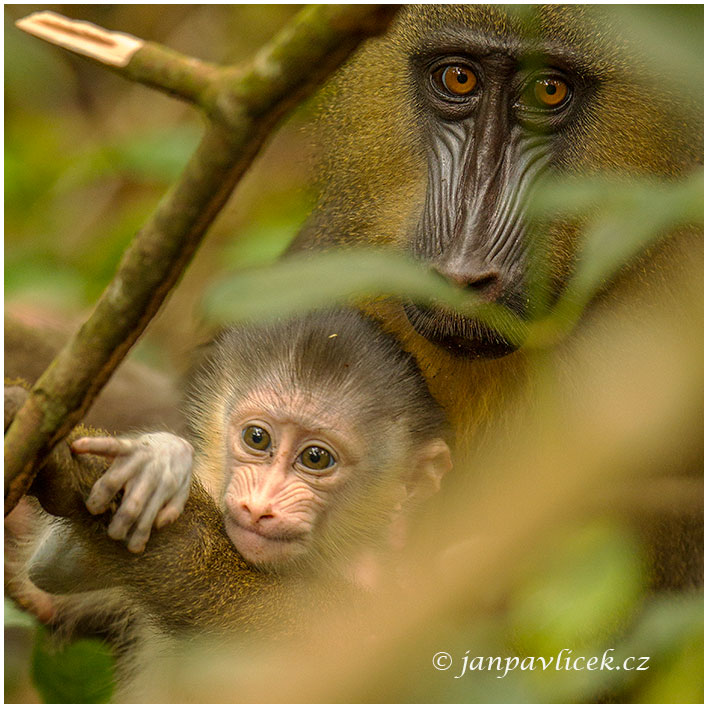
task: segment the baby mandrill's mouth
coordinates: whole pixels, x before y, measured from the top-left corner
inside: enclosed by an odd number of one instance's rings
[[[282,530],[276,530],[270,532],[251,527],[244,527],[228,514],[225,519],[225,525],[227,533],[235,547],[247,561],[257,566],[276,568],[287,564],[306,553],[308,549],[307,534],[300,532],[289,532]]]

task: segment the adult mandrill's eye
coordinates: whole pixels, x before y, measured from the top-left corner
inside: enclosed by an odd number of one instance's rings
[[[524,102],[532,108],[547,110],[551,110],[559,108],[565,105],[570,96],[570,89],[569,84],[559,77],[542,76],[536,78],[527,88],[524,97]]]
[[[438,90],[452,97],[457,98],[465,97],[471,94],[475,89],[478,82],[476,74],[470,67],[463,64],[448,64],[433,72],[432,77],[434,84]]]
[[[242,439],[248,447],[261,451],[267,450],[271,444],[271,438],[268,432],[262,427],[252,425],[245,427],[242,431]]]
[[[310,446],[303,451],[299,457],[299,459],[303,466],[311,470],[320,471],[324,470],[333,466],[335,462],[334,458],[330,452],[323,448],[318,446]]]

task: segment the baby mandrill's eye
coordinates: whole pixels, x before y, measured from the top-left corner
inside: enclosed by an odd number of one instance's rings
[[[271,438],[268,432],[262,427],[252,425],[245,427],[242,431],[242,438],[246,445],[254,450],[264,451],[271,447]]]
[[[311,470],[318,471],[324,470],[333,466],[336,461],[330,452],[323,448],[318,446],[310,446],[301,453],[299,459],[303,466]]]

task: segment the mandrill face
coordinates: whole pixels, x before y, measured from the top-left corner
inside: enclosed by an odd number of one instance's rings
[[[568,216],[563,207],[537,225],[529,214],[534,191],[545,177],[595,175],[680,177],[702,165],[702,104],[676,81],[676,70],[652,59],[652,51],[634,42],[629,31],[636,15],[641,27],[647,18],[647,6],[428,4],[403,6],[388,33],[366,44],[332,82],[337,90],[326,96],[317,131],[323,136],[319,204],[295,244],[295,249],[368,243],[404,250],[483,302],[502,306],[524,320],[554,304],[578,265],[583,215]],[[465,359],[501,357],[517,348],[525,333],[509,338],[509,328],[462,316],[442,307],[423,308],[409,302],[382,315],[388,327],[415,343],[420,335],[436,347]],[[430,349],[422,342],[416,355]]]
[[[259,396],[251,398],[232,413],[228,436],[227,479],[224,501],[226,531],[235,546],[246,560],[261,568],[280,570],[305,561],[314,554],[323,526],[341,502],[341,494],[356,463],[351,444],[354,437],[329,416],[324,415],[322,407],[294,396],[288,408]]]
[[[553,47],[520,34],[511,41],[494,30],[488,34],[484,21],[472,31],[452,23],[433,30],[411,61],[412,80],[424,119],[420,125],[428,175],[425,198],[409,243],[409,250],[457,286],[477,295],[482,301],[504,305],[516,315],[525,318],[529,303],[529,232],[525,214],[531,186],[553,167],[565,150],[565,140],[581,117],[593,90],[593,78],[575,61],[560,60]],[[497,331],[481,322],[441,309],[421,308],[409,303],[404,310],[412,328],[432,342],[464,357],[501,357],[516,348]]]

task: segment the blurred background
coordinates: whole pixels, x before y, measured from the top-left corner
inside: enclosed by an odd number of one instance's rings
[[[233,63],[249,57],[300,8],[294,5],[46,5],[5,6],[5,299],[8,312],[61,325],[79,323],[111,277],[125,247],[179,173],[198,143],[202,128],[202,117],[192,108],[146,87],[133,84],[89,62],[17,30],[12,23],[31,12],[46,9],[157,42],[210,62]],[[267,262],[278,256],[297,231],[308,212],[306,141],[302,128],[310,113],[304,104],[274,138],[218,218],[182,282],[135,351],[136,357],[168,371],[181,371],[191,349],[205,338],[196,305],[206,281],[237,267]]]
[[[364,618],[343,607],[337,615],[315,618],[304,637],[290,643],[204,647],[191,643],[150,664],[149,701],[576,702],[590,701],[701,702],[703,697],[703,598],[696,589],[673,588],[656,593],[648,538],[664,539],[668,549],[677,548],[676,529],[701,530],[702,260],[694,249],[682,270],[683,288],[674,302],[625,298],[587,321],[582,335],[558,349],[535,349],[532,383],[539,393],[533,411],[524,409],[502,430],[492,432],[472,471],[456,481],[421,524],[407,557]],[[297,6],[123,5],[5,6],[5,301],[7,313],[33,326],[67,332],[83,320],[112,274],[122,252],[189,157],[201,135],[201,117],[188,107],[15,30],[13,20],[42,8],[153,40],[208,61],[227,63],[247,58],[297,11]],[[210,336],[199,306],[205,288],[231,270],[275,260],[307,216],[313,197],[308,191],[308,162],[313,152],[305,131],[313,112],[307,102],[279,130],[215,223],[180,284],[131,356],[176,378],[185,370],[191,350]],[[32,620],[6,606],[5,701],[104,701],[111,696],[112,659],[91,644],[57,656],[47,651],[45,636]],[[574,658],[601,656],[649,658],[647,671],[523,671],[469,670],[460,677],[464,657],[556,657],[568,647]],[[684,63],[683,84],[701,87],[701,8],[692,15],[685,5],[653,27],[668,39],[661,51]],[[613,204],[620,226],[643,222],[647,201],[657,202],[655,193]],[[451,654],[451,670],[436,669],[432,660],[439,651]]]

